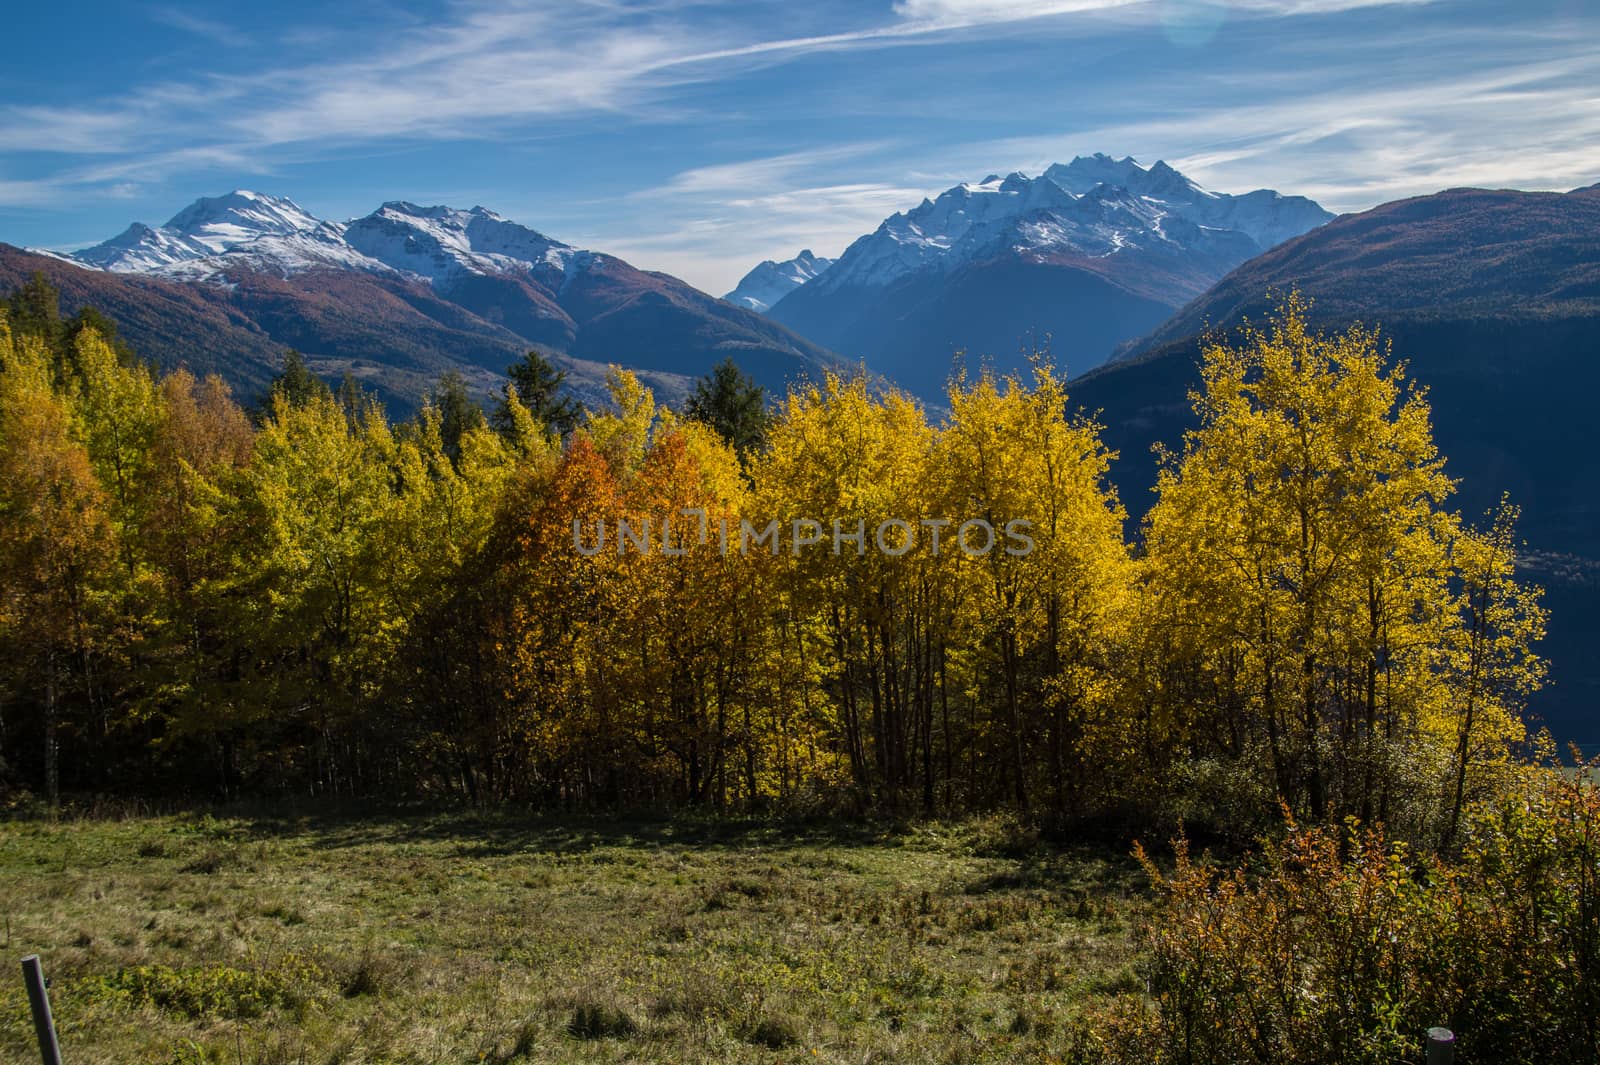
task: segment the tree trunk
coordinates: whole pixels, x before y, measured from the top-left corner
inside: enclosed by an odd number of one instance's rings
[[[56,658],[55,653],[52,649],[47,655],[43,766],[47,802],[52,810],[58,807],[60,798]]]
[[[1008,630],[1003,637],[1003,650],[1007,692],[1007,702],[1010,730],[1016,801],[1020,812],[1026,815],[1029,811],[1029,799],[1024,767],[1024,750],[1018,688],[1016,643],[1014,633]]]

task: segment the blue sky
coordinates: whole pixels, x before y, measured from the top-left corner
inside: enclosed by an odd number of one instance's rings
[[[196,4],[66,2],[13,11],[0,74],[0,241],[65,249],[108,238],[134,219],[158,225],[195,197],[242,187],[289,196],[320,217],[349,219],[390,199],[489,207],[566,241],[615,253],[721,293],[760,258],[790,256],[804,246],[832,255],[880,219],[954,183],[1100,151],[1169,163],[1222,192],[1264,187],[1309,195],[1340,212],[1455,185],[1564,189],[1600,181],[1600,1],[1384,2],[1377,0],[1259,0],[1221,5],[1189,0],[889,0],[878,2],[508,2]]]

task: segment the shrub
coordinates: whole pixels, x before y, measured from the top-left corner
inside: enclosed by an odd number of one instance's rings
[[[577,1039],[627,1038],[637,1030],[637,1025],[629,1014],[622,1008],[611,1003],[594,1000],[587,1000],[577,1004],[567,1027],[568,1033]]]
[[[1464,1060],[1593,1062],[1600,1059],[1600,796],[1592,780],[1545,772],[1472,816],[1462,852],[1450,860],[1421,858],[1374,827],[1304,828],[1290,822],[1284,839],[1266,844],[1256,867],[1221,871],[1191,856],[1181,841],[1172,873],[1163,874],[1139,852],[1164,899],[1144,932],[1155,1011],[1140,1024],[1122,1024],[1121,1043],[1158,1047],[1157,1060],[1203,1065],[1250,1061],[1388,1063],[1417,1058],[1425,1029],[1442,1023],[1456,1031]]]
[[[746,1031],[745,1038],[748,1043],[772,1050],[782,1050],[797,1044],[800,1039],[799,1031],[794,1023],[786,1018],[767,1016],[761,1018]]]
[[[402,970],[398,961],[390,957],[376,955],[366,950],[340,974],[340,990],[344,997],[352,998],[383,993],[399,980]]]

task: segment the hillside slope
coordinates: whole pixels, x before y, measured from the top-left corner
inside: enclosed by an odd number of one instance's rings
[[[1428,389],[1438,443],[1460,485],[1455,503],[1469,518],[1482,516],[1506,493],[1520,508],[1532,575],[1547,585],[1553,615],[1545,651],[1552,658],[1554,686],[1539,697],[1538,708],[1567,735],[1600,748],[1600,665],[1592,661],[1592,647],[1600,635],[1600,436],[1595,427],[1592,396],[1600,391],[1600,187],[1563,194],[1457,190],[1390,204],[1337,220],[1244,264],[1117,360],[1075,380],[1073,402],[1102,413],[1108,444],[1122,452],[1113,473],[1132,514],[1143,514],[1155,476],[1154,443],[1177,448],[1193,420],[1185,394],[1197,384],[1202,335],[1208,327],[1226,336],[1246,318],[1259,320],[1271,310],[1274,293],[1296,289],[1314,301],[1313,320],[1334,329],[1358,320],[1381,327],[1410,376]]]

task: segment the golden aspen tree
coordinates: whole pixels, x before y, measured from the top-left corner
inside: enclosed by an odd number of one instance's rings
[[[632,371],[612,367],[607,376],[607,387],[613,409],[592,414],[582,428],[596,450],[604,456],[616,478],[626,481],[644,461],[657,415],[657,407],[652,392],[640,382]]]
[[[608,535],[619,510],[619,490],[606,459],[586,433],[578,431],[551,473],[548,484],[528,499],[526,513],[516,516],[516,546],[507,577],[514,589],[499,648],[509,659],[509,683],[522,710],[521,735],[532,753],[530,785],[552,799],[596,798],[616,789],[621,778],[608,756],[611,686],[607,648],[595,644],[594,636],[616,568],[615,540]],[[596,547],[592,553],[579,550],[579,545]]]
[[[677,764],[675,793],[694,802],[728,800],[735,723],[744,698],[751,639],[744,627],[752,607],[737,555],[722,551],[728,529],[736,527],[744,485],[735,453],[708,427],[663,416],[637,475],[623,497],[623,517],[649,536],[646,550],[632,550],[619,543],[615,644],[632,673],[625,685],[632,699],[629,715],[636,741],[648,755],[667,755]],[[649,776],[664,776],[659,766]]]
[[[1543,686],[1548,664],[1529,650],[1545,634],[1546,612],[1540,604],[1543,589],[1517,582],[1516,507],[1503,500],[1486,531],[1461,533],[1453,544],[1453,562],[1460,579],[1457,601],[1460,624],[1447,651],[1453,695],[1446,726],[1452,729],[1451,772],[1447,779],[1441,845],[1447,850],[1455,844],[1463,812],[1470,801],[1503,783],[1511,745],[1525,737],[1521,714],[1527,696]]]
[[[758,488],[754,512],[770,522],[779,561],[779,585],[804,655],[822,663],[827,700],[836,714],[837,742],[846,755],[856,787],[866,800],[899,805],[914,782],[917,730],[928,716],[921,708],[932,693],[928,606],[919,576],[925,545],[919,524],[927,506],[921,497],[934,436],[919,405],[897,392],[874,396],[865,379],[829,376],[822,385],[791,391],[771,430],[768,452],[751,469]]]
[[[394,438],[377,405],[349,411],[333,396],[323,393],[296,405],[278,394],[257,438],[246,480],[247,504],[257,528],[248,578],[254,586],[247,623],[261,640],[253,688],[264,696],[262,713],[275,706],[291,713],[284,725],[310,729],[318,786],[338,790],[357,786],[366,766],[356,728],[378,683],[389,605],[381,588],[380,531],[392,506]]]
[[[74,341],[77,380],[66,383],[79,414],[84,441],[98,477],[108,494],[120,543],[119,553],[129,581],[137,577],[144,524],[141,508],[145,500],[139,484],[152,457],[155,438],[162,419],[161,393],[150,371],[143,364],[123,365],[113,347],[92,328],[83,328]]]
[[[472,798],[506,798],[517,756],[508,740],[508,710],[485,630],[497,587],[484,566],[509,481],[524,467],[539,463],[550,444],[534,426],[515,423],[528,420],[525,408],[511,409],[510,438],[458,414],[453,437],[448,439],[443,411],[429,404],[397,434],[392,455],[393,496],[374,533],[377,540],[375,586],[384,603],[377,615],[383,627],[372,635],[378,660],[407,663],[405,671],[386,671],[389,689],[382,726],[390,736],[406,735],[425,752],[445,781],[460,782]]]
[[[1187,692],[1211,691],[1189,722],[1190,738],[1202,745],[1221,735],[1239,752],[1262,751],[1270,773],[1269,794],[1319,819],[1343,813],[1391,821],[1418,792],[1406,779],[1442,771],[1441,727],[1458,703],[1439,659],[1460,619],[1452,593],[1452,546],[1461,540],[1460,522],[1442,507],[1453,489],[1432,439],[1429,409],[1422,391],[1406,385],[1402,368],[1389,369],[1377,334],[1358,326],[1336,335],[1317,334],[1307,323],[1308,304],[1292,295],[1264,328],[1251,328],[1237,347],[1215,342],[1205,352],[1202,389],[1192,397],[1200,423],[1159,475],[1159,499],[1146,521],[1147,570],[1159,616],[1178,630],[1174,642],[1205,677]]]
[[[1033,777],[1043,776],[1059,809],[1079,790],[1076,781],[1089,738],[1091,706],[1105,702],[1107,678],[1105,645],[1130,574],[1122,532],[1123,512],[1105,479],[1112,456],[1101,443],[1097,424],[1069,416],[1065,391],[1049,366],[1039,362],[1029,383],[1014,375],[1000,381],[987,372],[970,385],[957,380],[950,390],[951,415],[938,443],[936,467],[944,473],[947,513],[983,520],[991,548],[979,554],[962,527],[951,529],[953,557],[963,576],[963,625],[979,665],[987,647],[1001,683],[982,691],[1001,711],[1013,800],[1027,809]]]

